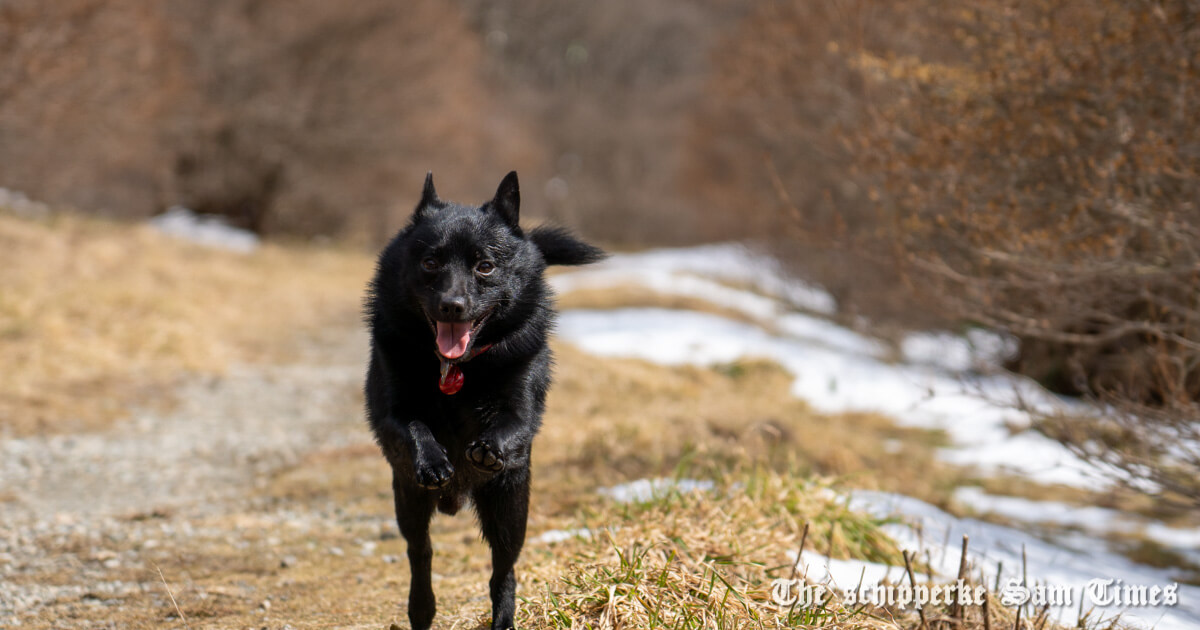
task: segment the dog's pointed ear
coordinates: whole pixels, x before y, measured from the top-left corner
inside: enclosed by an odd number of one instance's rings
[[[490,207],[500,215],[511,228],[518,228],[520,199],[517,172],[511,171],[502,180],[493,199],[490,203]]]
[[[434,186],[432,171],[428,171],[425,179],[421,198],[414,213],[416,218],[420,218],[432,210],[439,209],[445,205],[438,196]]]

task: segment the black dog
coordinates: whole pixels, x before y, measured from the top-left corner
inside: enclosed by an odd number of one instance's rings
[[[550,379],[551,355],[547,342],[554,315],[551,293],[542,275],[547,265],[580,265],[600,260],[604,253],[557,228],[537,228],[526,234],[518,224],[519,190],[515,171],[505,176],[492,200],[477,208],[439,200],[430,173],[411,221],[381,253],[366,305],[372,350],[365,388],[369,423],[392,469],[397,521],[407,544],[412,577],[407,611],[414,630],[428,629],[435,614],[435,599],[430,580],[432,552],[428,526],[435,507],[446,514],[456,513],[469,493],[492,556],[491,596],[493,628],[513,627],[515,580],[514,566],[525,538],[529,492],[531,443],[540,425]]]

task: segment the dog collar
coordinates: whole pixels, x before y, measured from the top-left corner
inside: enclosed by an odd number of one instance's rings
[[[493,346],[489,344],[475,349],[452,362],[439,355],[440,367],[439,389],[443,394],[452,395],[460,391],[464,383],[464,376],[459,364],[468,361],[485,352]]]

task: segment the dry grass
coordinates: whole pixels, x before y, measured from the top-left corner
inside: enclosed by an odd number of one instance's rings
[[[709,368],[659,366],[633,359],[599,359],[568,346],[558,347],[559,367],[549,401],[548,420],[539,439],[538,460],[569,486],[585,483],[613,483],[652,475],[671,474],[683,459],[705,465],[714,475],[748,461],[762,461],[777,469],[804,475],[815,473],[837,476],[862,487],[895,490],[937,501],[962,473],[939,463],[934,453],[945,438],[938,432],[898,427],[884,416],[868,413],[818,414],[790,394],[792,376],[775,363],[764,361],[741,362]]]
[[[167,238],[146,227],[131,227],[62,214],[40,222],[0,213],[0,364],[6,366],[0,382],[0,432],[13,435],[97,428],[126,414],[131,404],[160,400],[175,379],[190,372],[217,373],[232,362],[286,359],[295,350],[297,332],[315,331],[332,320],[354,319],[370,269],[370,257],[322,248],[265,246],[250,256],[214,250]]]
[[[801,542],[805,522],[813,525],[808,540],[834,555],[897,563],[901,555],[892,542],[879,533],[877,521],[849,511],[822,482],[758,470],[733,471],[720,487],[711,492],[671,493],[649,502],[627,505],[603,502],[590,517],[592,536],[575,538],[552,547],[559,560],[551,565],[534,564],[532,584],[542,589],[527,596],[522,628],[624,628],[797,627],[804,622],[796,615],[787,623],[777,623],[790,612],[770,601],[771,580],[791,577],[791,565]],[[853,618],[874,626],[867,616],[829,607],[813,617],[824,625],[841,626]]]
[[[1002,606],[991,593],[986,607],[971,603],[958,611],[951,604],[927,605],[920,614],[911,607],[850,604],[831,597],[811,606],[781,606],[772,600],[772,581],[796,576],[791,566],[801,545],[832,557],[848,557],[905,566],[902,553],[879,529],[883,522],[850,511],[825,482],[757,469],[740,469],[712,492],[676,493],[635,505],[602,504],[590,516],[591,534],[533,550],[538,560],[526,581],[533,590],[520,610],[519,627],[543,629],[688,628],[800,628],[911,629],[930,627],[976,629],[1014,627],[1016,611]],[[1052,630],[1063,627],[1049,619],[1046,610],[1025,610],[1026,627]],[[1120,627],[1086,622],[1081,628]],[[967,585],[982,584],[967,570]],[[917,586],[947,583],[916,580]]]

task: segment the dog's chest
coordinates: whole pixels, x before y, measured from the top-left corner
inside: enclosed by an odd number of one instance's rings
[[[438,437],[454,437],[468,441],[474,438],[488,425],[495,414],[490,405],[471,396],[460,394],[452,396],[442,395],[435,406],[435,417],[430,419],[430,427]]]

